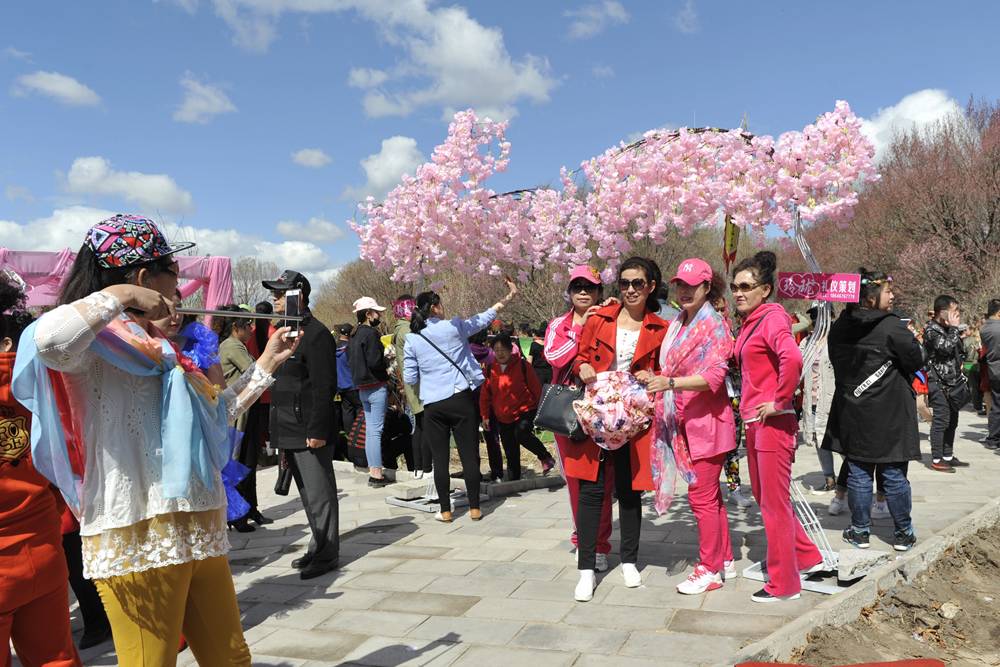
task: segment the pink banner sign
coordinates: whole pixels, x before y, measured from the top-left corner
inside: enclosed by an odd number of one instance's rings
[[[847,302],[857,302],[860,285],[860,275],[856,274],[789,272],[780,272],[779,277],[777,294],[778,298]]]

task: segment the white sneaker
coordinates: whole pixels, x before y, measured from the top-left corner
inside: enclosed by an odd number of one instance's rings
[[[597,583],[593,570],[580,570],[580,580],[576,587],[574,596],[576,601],[584,602],[592,600]]]
[[[876,501],[873,504],[871,512],[871,518],[876,519],[884,519],[891,518],[891,514],[887,506],[887,503],[880,503]]]
[[[831,501],[828,510],[829,514],[834,516],[839,515],[842,511],[845,505],[845,499],[841,499],[834,497]]]
[[[742,493],[741,487],[731,491],[728,493],[728,500],[733,503],[745,508],[752,506],[752,501],[745,497]]]
[[[825,570],[825,564],[823,560],[821,562],[811,567],[800,570],[800,579],[804,580],[809,578],[810,576],[814,574]]]
[[[418,470],[414,472],[414,479],[421,479],[424,477],[424,473],[422,470]]]
[[[733,560],[724,561],[724,569],[722,574],[723,578],[723,581],[727,580],[732,577],[735,578],[737,573],[736,572],[735,562]]]
[[[635,564],[629,563],[622,563],[621,568],[621,572],[626,586],[630,588],[638,588],[642,583],[641,576],[637,569]]]
[[[679,593],[687,595],[694,595],[721,588],[723,585],[723,578],[719,572],[712,572],[702,565],[699,564],[691,575],[685,581],[680,583],[676,588]]]
[[[607,556],[606,554],[596,553],[596,563],[595,570],[598,572],[603,572],[608,570],[609,566]]]

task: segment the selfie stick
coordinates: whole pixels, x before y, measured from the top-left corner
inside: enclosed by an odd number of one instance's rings
[[[305,318],[301,316],[282,315],[276,314],[253,313],[246,311],[226,311],[198,309],[180,307],[175,309],[175,313],[182,314],[203,315],[223,317],[228,317],[240,319],[274,319],[300,322]]]

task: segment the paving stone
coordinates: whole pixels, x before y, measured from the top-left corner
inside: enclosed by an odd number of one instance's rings
[[[535,600],[548,600],[561,602],[574,600],[576,582],[554,581],[524,581],[509,597],[513,598]],[[600,604],[611,589],[610,587],[598,588],[595,592],[594,597],[591,603]]]
[[[375,634],[381,634],[404,635],[427,619],[427,615],[417,614],[399,613],[383,611],[341,610],[324,622],[318,629],[323,631],[332,630],[337,632],[370,635]]]
[[[340,590],[329,588],[318,588],[308,589],[300,595],[290,600],[288,604],[296,604],[309,603],[326,607],[332,609],[367,609],[391,594],[386,591],[351,589]]]
[[[572,601],[561,602],[555,601],[545,601],[504,598],[484,598],[466,613],[467,617],[558,623],[570,610],[576,604]]]
[[[615,585],[604,599],[604,604],[637,607],[647,607],[685,609],[699,609],[703,602],[701,596],[690,596],[678,594],[676,590],[664,587],[628,588],[623,585]]]
[[[549,651],[499,647],[487,647],[473,646],[463,654],[461,658],[454,663],[455,667],[509,667],[514,666],[547,667],[570,667],[579,656],[579,652]]]
[[[341,570],[348,572],[387,572],[393,570],[407,561],[397,558],[386,558],[374,556],[365,556],[354,560],[349,561],[341,566]]]
[[[528,624],[509,645],[516,647],[537,648],[551,650],[576,651],[587,653],[616,654],[630,634],[630,630],[620,629],[567,627],[558,625],[540,624]]]
[[[557,548],[549,551],[525,551],[512,562],[517,563],[557,564],[563,567],[576,564],[575,555],[568,550],[562,550]]]
[[[655,659],[648,659],[615,655],[584,654],[575,662],[573,667],[699,667],[703,662],[697,658],[691,661]]]
[[[458,534],[454,532],[444,535],[422,535],[411,542],[412,546],[443,547],[449,549],[467,548],[478,547],[487,542],[490,538],[483,536]]]
[[[273,602],[284,603],[301,594],[302,589],[296,586],[280,585],[265,583],[251,582],[245,585],[238,585],[236,589],[238,602]]]
[[[312,629],[335,614],[337,610],[325,605],[318,605],[308,601],[283,604],[275,603],[260,603],[249,608],[242,616],[242,622],[244,626],[271,625],[282,627],[291,627],[301,629]]]
[[[744,644],[741,640],[727,637],[717,637],[707,638],[703,635],[668,632],[654,632],[636,631],[631,634],[620,652],[623,656],[634,656],[660,659],[666,656],[682,658],[693,658],[702,663],[710,663],[726,660]]]
[[[375,604],[372,609],[378,611],[383,611],[420,614],[435,616],[461,616],[482,598],[471,596],[443,595],[423,592],[417,593],[397,592],[392,594]]]
[[[341,665],[361,665],[375,667],[447,667],[452,664],[468,649],[467,645],[450,642],[403,639],[378,636],[373,636],[349,654]]]
[[[453,577],[442,576],[425,588],[422,592],[455,595],[466,595],[482,597],[505,597],[511,594],[523,581],[497,578]]]
[[[294,659],[282,657],[254,654],[252,657],[254,667],[300,667],[305,664],[305,660]]]
[[[452,560],[499,561],[512,561],[525,550],[513,549],[496,549],[483,546],[485,547],[467,548],[457,548],[445,554],[442,558]]]
[[[718,635],[745,638],[762,638],[778,629],[790,619],[782,616],[771,616],[762,614],[732,613],[683,609],[676,612],[667,628],[674,632],[698,633],[704,635]]]
[[[278,655],[307,660],[339,661],[365,641],[365,636],[332,632],[291,629],[283,629],[269,635],[252,646],[250,651],[256,655]]]
[[[525,622],[474,618],[433,616],[415,629],[410,632],[408,636],[424,639],[438,639],[453,634],[458,638],[454,640],[468,644],[482,644],[502,646],[507,644],[524,628]]]
[[[477,561],[431,560],[420,559],[406,561],[392,571],[413,574],[428,574],[458,576],[465,575],[479,567],[482,563]]]
[[[487,548],[543,551],[547,551],[553,549],[559,545],[563,540],[559,539],[547,539],[516,537],[503,537],[497,536],[490,538],[488,542],[483,546]]]
[[[386,546],[371,552],[371,555],[385,558],[414,559],[437,559],[449,552],[449,548],[435,547],[403,546]]]
[[[747,593],[733,590],[716,590],[705,594],[705,604],[700,608],[706,611],[737,613],[756,615],[782,616],[797,617],[809,610],[811,605],[810,598],[806,595],[796,600],[792,600],[774,604],[762,604],[753,602]],[[753,581],[752,593],[762,587],[762,582]],[[828,599],[825,595],[821,599]]]
[[[578,604],[563,620],[563,624],[599,628],[618,628],[632,630],[664,630],[675,611],[671,608],[655,609],[644,609],[641,613],[629,612],[609,604],[595,604],[590,603]]]
[[[563,570],[561,565],[551,565],[514,562],[488,562],[481,565],[467,575],[471,578],[478,577],[488,577],[524,580],[533,580],[546,581],[551,580]]]
[[[350,581],[346,585],[352,588],[359,588],[375,590],[396,591],[406,591],[413,592],[423,589],[436,579],[435,575],[415,574],[405,574],[389,572],[383,573],[364,574]]]

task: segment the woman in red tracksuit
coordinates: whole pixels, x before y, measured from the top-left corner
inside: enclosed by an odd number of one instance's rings
[[[512,354],[514,343],[510,336],[501,333],[491,344],[496,360],[489,366],[485,375],[486,381],[481,385],[480,400],[481,415],[488,415],[481,421],[484,431],[490,431],[490,409],[496,415],[500,437],[507,462],[507,481],[519,480],[521,476],[520,447],[523,446],[538,457],[544,474],[555,466],[555,462],[545,447],[533,432],[533,424],[541,394],[541,386],[533,367],[521,356],[515,359]]]
[[[567,292],[573,306],[572,310],[550,322],[545,335],[544,356],[553,369],[553,384],[568,383],[573,380],[571,365],[576,358],[580,348],[580,341],[584,327],[590,317],[599,310],[604,291],[599,273],[591,266],[583,265],[575,268],[571,273]],[[606,485],[596,548],[596,571],[601,572],[608,569],[607,555],[611,552],[610,539],[612,535],[612,492],[614,483],[613,462],[609,457],[607,461],[608,472],[605,476]],[[564,436],[554,435],[560,462],[560,466],[569,494],[574,529],[571,538],[573,546],[578,548],[577,521],[577,508],[580,488],[579,479],[566,472],[565,456],[579,444]]]
[[[811,573],[822,567],[822,555],[809,539],[794,514],[790,499],[791,467],[795,450],[797,426],[793,402],[803,365],[801,354],[791,333],[791,319],[780,305],[765,302],[774,291],[776,260],[774,253],[763,251],[740,262],[734,269],[734,282],[730,285],[739,311],[745,315],[735,346],[735,354],[742,376],[741,416],[745,425],[747,452],[752,490],[760,505],[767,541],[767,568],[770,579],[764,588],[751,596],[754,602],[774,602],[799,598],[801,589],[800,572]]]
[[[621,571],[626,587],[637,588],[643,583],[636,566],[640,537],[641,515],[641,491],[654,489],[650,459],[650,431],[648,427],[629,438],[629,444],[612,451],[603,450],[591,439],[574,444],[564,456],[565,473],[581,480],[578,502],[578,567],[580,579],[575,590],[575,599],[582,602],[592,599],[595,588],[596,545],[604,502],[607,497],[606,480],[610,473],[606,462],[614,460],[614,477],[619,509]],[[620,264],[618,282],[623,299],[621,304],[600,308],[590,319],[584,328],[578,355],[572,366],[573,372],[585,383],[595,383],[598,373],[606,371],[631,372],[640,382],[648,383],[659,369],[659,349],[667,330],[666,322],[656,315],[660,308],[658,297],[661,283],[660,271],[654,260],[632,257]]]

